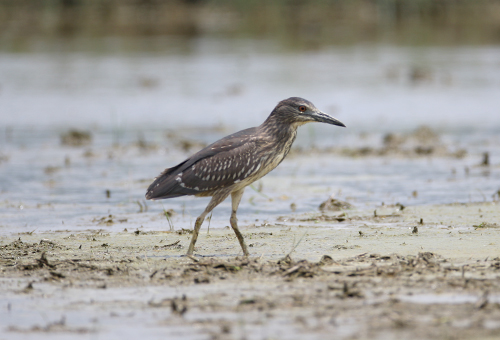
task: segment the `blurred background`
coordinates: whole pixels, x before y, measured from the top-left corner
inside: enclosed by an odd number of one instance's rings
[[[360,207],[394,203],[423,204],[496,200],[500,186],[498,167],[500,135],[500,0],[322,0],[318,1],[212,0],[157,1],[153,0],[1,0],[0,5],[0,193],[3,230],[68,224],[86,227],[99,224],[95,216],[153,211],[161,214],[172,208],[177,214],[172,221],[187,228],[207,201],[188,198],[152,203],[142,200],[149,182],[165,168],[173,166],[208,143],[237,130],[261,124],[279,100],[300,95],[346,124],[347,130],[312,123],[302,128],[290,158],[246,194],[240,211],[249,223],[263,215],[272,219],[286,213],[316,211],[319,204],[332,195]],[[222,222],[227,224],[226,212],[219,214]]]

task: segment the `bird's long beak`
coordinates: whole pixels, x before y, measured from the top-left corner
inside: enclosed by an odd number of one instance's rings
[[[344,124],[335,118],[327,114],[320,111],[316,111],[312,116],[315,120],[315,121],[319,122],[326,123],[343,127],[346,127],[345,124]]]

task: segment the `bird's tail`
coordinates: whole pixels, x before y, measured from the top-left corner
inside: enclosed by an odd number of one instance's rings
[[[178,183],[175,179],[176,174],[177,176],[178,171],[185,162],[184,162],[174,167],[165,169],[153,182],[148,188],[145,196],[147,200],[152,200],[170,198],[182,196],[187,194],[178,191]]]

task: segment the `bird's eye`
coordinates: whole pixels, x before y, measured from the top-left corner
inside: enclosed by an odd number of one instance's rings
[[[299,106],[298,108],[300,112],[304,112],[308,109],[306,107],[302,105],[303,106]]]

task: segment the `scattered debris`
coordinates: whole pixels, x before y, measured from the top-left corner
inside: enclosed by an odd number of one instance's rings
[[[381,206],[376,209],[375,208],[374,215],[375,217],[392,216],[396,216],[397,214],[405,209],[405,206],[399,203],[394,204],[386,205],[382,202]]]
[[[187,312],[188,308],[187,299],[186,295],[183,295],[182,298],[173,298],[171,301],[171,309],[172,313],[182,316]]]
[[[329,198],[324,202],[320,204],[319,209],[319,210],[323,212],[328,211],[341,211],[349,209],[352,209],[353,207],[350,203],[336,199],[332,196]]]
[[[61,167],[57,166],[46,166],[44,169],[44,173],[47,175],[51,175],[56,173],[60,171],[61,169]]]
[[[500,228],[500,225],[496,223],[493,223],[483,222],[477,225],[473,225],[473,227],[475,230],[485,228]]]
[[[61,144],[63,145],[76,147],[85,146],[90,144],[92,140],[92,136],[90,132],[79,130],[73,129],[63,134],[61,134]]]
[[[440,139],[438,134],[428,126],[423,125],[419,127],[409,134],[388,133],[382,137],[382,147],[364,146],[353,148],[344,147],[339,149],[333,148],[321,151],[339,152],[342,155],[351,157],[372,156],[393,156],[410,157],[433,156],[440,156],[458,158],[464,158],[467,154],[467,150],[463,149],[455,149],[444,144]]]
[[[174,242],[166,245],[159,246],[155,246],[154,248],[155,250],[162,249],[183,249],[183,247],[180,243],[180,240],[178,240]]]
[[[490,165],[489,154],[489,152],[484,152],[483,154],[483,158],[481,164],[480,162],[480,166],[487,167]]]
[[[142,200],[137,200],[136,203],[138,204],[139,208],[139,213],[147,212],[148,210],[147,202],[144,200],[140,201]]]
[[[342,213],[337,215],[333,215],[325,213],[320,214],[309,214],[306,216],[290,217],[292,216],[279,216],[276,221],[283,222],[325,222],[323,221],[330,222],[343,222],[348,220],[345,213]]]
[[[119,223],[124,223],[128,221],[128,219],[124,218],[115,220],[115,216],[114,216],[110,214],[110,215],[103,217],[99,218],[95,218],[91,221],[98,224],[96,225],[103,225],[110,226],[118,222]]]
[[[193,232],[193,230],[189,229],[182,228],[182,229],[175,231],[176,233],[180,235],[187,234],[192,234]]]

